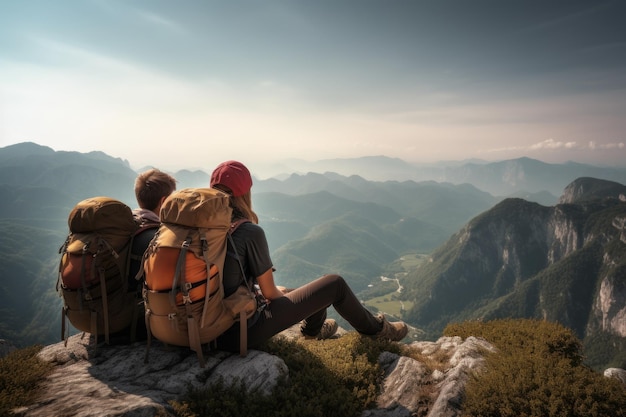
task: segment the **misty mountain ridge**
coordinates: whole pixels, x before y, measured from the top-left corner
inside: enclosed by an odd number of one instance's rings
[[[270,165],[262,162],[258,163],[258,170],[265,172],[265,180],[254,174],[256,166],[250,165],[255,181],[255,191],[257,185],[265,184],[269,187],[273,184],[278,184],[296,174],[302,176],[312,173],[327,175],[337,174],[343,177],[358,176],[369,182],[404,181],[448,183],[456,185],[469,184],[498,198],[513,196],[524,194],[530,196],[543,192],[542,203],[546,201],[548,194],[554,196],[553,205],[561,194],[565,186],[580,177],[589,177],[614,181],[620,183],[626,182],[626,168],[593,166],[570,161],[562,164],[550,164],[526,157],[502,161],[492,162],[477,160],[455,161],[445,161],[429,164],[412,164],[397,158],[382,156],[369,156],[366,157],[326,159],[317,161],[287,160]],[[0,148],[0,160],[3,164],[13,161],[12,166],[19,166],[19,161],[28,158],[54,155],[58,165],[73,157],[109,162],[108,167],[98,165],[98,169],[102,169],[109,174],[116,169],[135,174],[143,170],[132,170],[128,161],[118,158],[111,157],[101,152],[80,153],[61,151],[56,152],[50,148],[30,142]],[[193,170],[183,169],[172,173],[178,179],[180,187],[203,187],[208,186],[211,174],[203,170]],[[15,177],[8,172],[2,172],[5,182],[11,182]]]
[[[133,171],[127,161],[109,156],[101,152],[84,153],[60,151],[56,152],[49,148],[30,143],[17,144],[0,149],[0,185],[5,189],[15,190],[22,188],[50,189],[59,194],[67,203],[62,209],[70,208],[79,201],[99,193],[128,202],[134,201],[134,182],[137,172]],[[12,202],[5,200],[4,204]]]
[[[561,164],[552,164],[525,157],[502,161],[490,162],[477,160],[459,161],[447,161],[430,164],[411,164],[400,159],[383,156],[369,156],[371,157],[329,159],[311,162],[300,160],[282,164],[281,179],[286,179],[292,173],[304,174],[310,172],[320,173],[333,172],[345,176],[358,175],[370,181],[386,181],[390,180],[403,181],[411,180],[416,182],[432,180],[441,183],[463,184],[468,183],[495,196],[508,196],[518,192],[532,193],[547,192],[558,197],[564,188],[572,181],[580,177],[590,177],[609,180],[623,183],[626,182],[626,168],[596,166],[572,162]]]
[[[435,164],[410,164],[400,159],[381,156],[372,157],[329,159],[315,162],[293,161],[289,164],[281,164],[284,173],[270,175],[265,179],[255,178],[254,190],[265,187],[275,190],[279,187],[284,187],[295,178],[318,174],[331,179],[335,176],[362,179],[369,182],[409,181],[420,182],[432,181],[440,184],[447,183],[454,185],[470,184],[480,190],[499,198],[522,196],[545,205],[552,205],[556,203],[564,188],[575,179],[582,177],[590,177],[622,183],[626,182],[626,168],[601,167],[571,162],[560,164],[551,164],[525,157],[497,162],[475,161],[448,161]],[[202,171],[194,171],[195,179],[189,186],[207,186],[211,174],[202,175]],[[188,174],[184,174],[181,178],[188,178]]]

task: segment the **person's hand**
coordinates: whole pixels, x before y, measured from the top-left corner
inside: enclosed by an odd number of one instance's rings
[[[292,291],[293,289],[288,288],[283,286],[277,286],[278,289],[284,294],[286,294]]]

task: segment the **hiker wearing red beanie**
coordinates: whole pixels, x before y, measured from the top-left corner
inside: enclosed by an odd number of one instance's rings
[[[276,286],[273,275],[274,270],[264,230],[258,225],[258,217],[252,208],[251,196],[252,178],[247,167],[239,161],[229,160],[218,165],[212,173],[210,186],[223,191],[231,195],[230,203],[233,210],[232,223],[239,225],[232,234],[235,252],[229,246],[229,251],[236,253],[239,258],[241,266],[234,256],[227,256],[224,266],[223,283],[226,298],[247,280],[260,287],[262,293],[269,303],[263,312],[258,312],[248,322],[248,347],[253,348],[280,332],[301,321],[301,332],[307,338],[328,339],[336,333],[338,326],[334,320],[326,318],[326,309],[332,305],[335,309],[355,330],[364,335],[398,341],[404,338],[409,330],[404,322],[389,322],[382,314],[375,316],[364,307],[341,276],[334,274],[326,275],[300,287],[289,291],[283,290]],[[239,322],[234,325],[217,339],[218,349],[234,351],[239,350]]]

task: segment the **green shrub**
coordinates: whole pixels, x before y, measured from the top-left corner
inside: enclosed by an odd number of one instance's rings
[[[487,322],[470,322],[447,325],[443,335],[467,337],[471,335],[484,338],[498,348],[498,353],[487,356],[485,371],[475,375],[467,382],[463,410],[464,416],[533,417],[617,417],[626,415],[626,391],[619,381],[605,377],[582,364],[581,344],[572,331],[558,324],[544,321],[520,319],[516,320],[498,320]]]
[[[249,391],[239,382],[228,384],[220,382],[205,390],[190,390],[184,398],[172,403],[179,417],[244,415],[248,417],[261,416],[313,416],[317,417],[336,416],[359,416],[365,409],[374,405],[383,373],[378,363],[378,357],[383,350],[400,353],[398,345],[359,336],[357,332],[351,332],[340,338],[321,341],[306,341],[301,339],[293,341],[277,338],[270,341],[262,349],[283,359],[290,370],[288,377],[281,379],[270,395],[264,397],[259,391]]]
[[[30,404],[37,395],[39,384],[43,379],[52,369],[52,365],[38,358],[37,353],[41,350],[41,346],[37,345],[17,350],[11,352],[0,360],[0,415],[7,415],[14,408]]]
[[[594,369],[601,371],[607,368],[626,368],[626,338],[604,332],[594,332],[591,336],[587,336],[583,342],[585,357],[585,363]]]

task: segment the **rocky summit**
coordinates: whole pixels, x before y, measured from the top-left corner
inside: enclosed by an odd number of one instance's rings
[[[240,379],[249,390],[258,388],[268,396],[280,376],[290,373],[282,358],[257,350],[250,350],[246,357],[224,352],[209,352],[205,368],[200,367],[196,354],[186,348],[167,347],[154,342],[145,363],[146,343],[136,343],[132,345],[98,346],[95,351],[87,336],[76,335],[69,338],[66,345],[62,342],[44,347],[39,354],[40,358],[54,364],[54,370],[43,383],[43,393],[34,404],[14,410],[14,415],[26,417],[73,416],[79,417],[98,416],[174,416],[169,401],[179,398],[191,387],[198,388],[207,387],[221,379],[227,383]],[[414,342],[409,346],[425,358],[447,358],[445,365],[432,373],[423,362],[385,351],[378,358],[384,377],[376,408],[364,411],[363,417],[404,416],[458,416],[465,383],[470,373],[480,369],[484,361],[483,354],[495,349],[483,339],[471,337],[463,340],[459,337],[444,337],[434,342]],[[296,331],[290,329],[276,337],[295,337]]]

